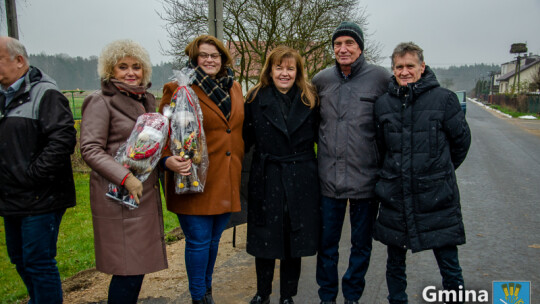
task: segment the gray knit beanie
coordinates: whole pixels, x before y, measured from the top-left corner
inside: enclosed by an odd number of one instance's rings
[[[363,51],[364,49],[364,40],[363,33],[359,26],[353,22],[345,21],[344,21],[337,27],[333,34],[332,39],[332,46],[333,46],[335,39],[341,36],[349,36],[353,38],[359,45],[361,50]]]

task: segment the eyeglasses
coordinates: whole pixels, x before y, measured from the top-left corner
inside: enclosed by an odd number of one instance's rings
[[[210,57],[214,60],[216,60],[221,57],[221,54],[219,53],[208,54],[208,53],[201,52],[198,56],[203,59],[205,60],[209,58]]]

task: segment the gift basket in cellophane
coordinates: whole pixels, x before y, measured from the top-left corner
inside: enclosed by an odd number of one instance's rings
[[[134,176],[142,182],[146,180],[159,161],[162,154],[162,149],[166,142],[168,133],[168,118],[158,113],[146,113],[138,117],[130,136],[127,140],[118,150],[114,160],[130,170]],[[106,195],[131,209],[139,207],[135,200],[124,187],[118,186],[110,182],[109,189]]]
[[[175,80],[179,85],[172,98],[169,106],[164,107],[163,111],[165,116],[170,117],[170,139],[169,146],[173,155],[182,156],[185,160],[190,159],[192,163],[190,173],[190,175],[182,175],[175,172],[175,191],[177,194],[188,193],[196,193],[203,192],[206,179],[209,162],[205,136],[203,128],[203,117],[198,98],[189,85],[191,84],[194,76],[194,70],[189,68],[185,68],[179,71],[174,71],[175,76]]]

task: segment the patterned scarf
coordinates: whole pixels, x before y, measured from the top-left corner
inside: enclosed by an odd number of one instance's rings
[[[188,65],[195,70],[195,75],[194,84],[200,87],[211,100],[215,102],[222,112],[227,120],[229,120],[231,111],[231,100],[229,92],[233,84],[234,79],[233,72],[230,68],[227,68],[227,76],[220,78],[213,79],[203,71],[203,69],[199,66],[194,66],[190,61]]]
[[[116,79],[110,79],[111,82],[122,94],[132,98],[138,101],[142,101],[146,99],[146,90],[150,87],[150,83],[146,86],[142,86],[130,85],[120,81]]]

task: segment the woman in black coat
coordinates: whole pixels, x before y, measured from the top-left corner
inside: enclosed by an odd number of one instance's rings
[[[319,187],[316,158],[314,148],[318,132],[318,115],[316,95],[311,85],[306,81],[302,59],[296,50],[281,45],[273,50],[268,56],[260,77],[259,83],[248,93],[245,106],[244,139],[247,151],[253,146],[254,150],[248,189],[248,215],[247,252],[256,257],[257,293],[251,301],[252,304],[269,303],[275,260],[280,258],[280,303],[294,303],[292,297],[296,295],[301,266],[301,257],[315,255],[318,243],[319,221]]]

